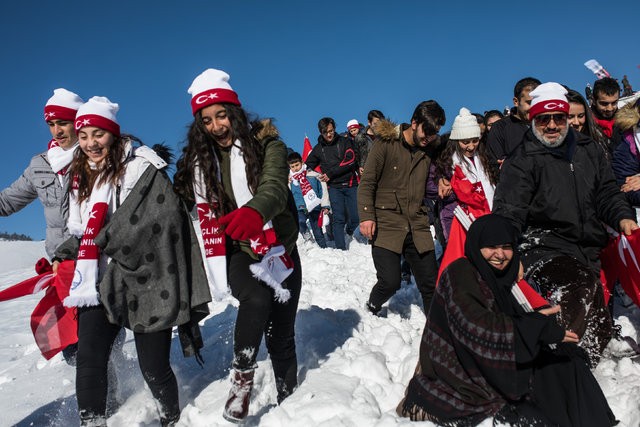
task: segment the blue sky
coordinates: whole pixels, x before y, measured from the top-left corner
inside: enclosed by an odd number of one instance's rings
[[[620,23],[625,17],[640,16],[640,2],[603,2],[569,0],[561,2],[371,1],[173,1],[43,2],[24,0],[4,2],[0,16],[0,54],[3,66],[0,70],[0,113],[3,120],[4,151],[0,165],[0,188],[5,188],[20,175],[33,155],[44,150],[50,137],[42,116],[43,106],[56,87],[64,87],[86,98],[103,95],[120,104],[118,119],[124,132],[132,133],[150,145],[163,141],[179,151],[192,117],[187,90],[194,77],[209,66],[227,71],[245,109],[260,116],[275,118],[285,143],[300,151],[306,133],[315,145],[318,118],[333,116],[341,132],[350,118],[364,123],[369,109],[379,109],[394,121],[407,121],[418,102],[435,98],[447,111],[446,131],[462,105],[477,113],[511,104],[513,85],[520,78],[530,75],[544,81],[557,81],[581,91],[596,78],[582,63],[595,57],[616,78],[626,74],[636,90],[640,87],[637,26]],[[38,239],[44,238],[44,219],[39,201],[9,218],[0,218],[0,231],[24,233]]]

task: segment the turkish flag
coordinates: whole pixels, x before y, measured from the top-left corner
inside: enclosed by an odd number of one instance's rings
[[[603,250],[600,255],[601,263],[601,277],[605,292],[605,299],[608,300],[616,279],[618,279],[624,291],[633,301],[638,306],[640,306],[640,229],[632,231],[631,236],[619,235],[608,244]]]
[[[312,150],[312,146],[308,137],[305,134],[304,143],[302,157],[303,162],[305,162],[306,161],[309,154]]]
[[[307,159],[309,154],[312,150],[313,148],[308,137],[305,134],[304,143],[302,157],[303,162],[306,162]],[[314,170],[319,173],[322,173],[321,167],[318,165]]]
[[[68,296],[75,269],[74,261],[64,261],[59,265],[57,275],[53,275],[51,266],[47,260],[43,258],[36,263],[36,271],[40,274],[17,284],[0,292],[0,301],[17,298],[25,295],[34,294],[46,288],[45,294],[36,306],[31,315],[30,323],[33,335],[43,357],[49,359],[69,345],[77,342],[77,322],[75,308],[67,308],[61,302]]]
[[[436,283],[437,284],[443,271],[449,264],[457,259],[465,256],[464,248],[466,239],[466,231],[464,227],[460,222],[457,217],[454,216],[450,230],[446,248],[441,261]]]

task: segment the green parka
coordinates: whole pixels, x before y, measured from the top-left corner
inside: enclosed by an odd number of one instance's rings
[[[358,206],[360,221],[371,220],[376,221],[376,229],[372,244],[402,254],[403,243],[408,233],[412,233],[416,248],[421,253],[434,249],[427,209],[423,201],[425,196],[426,182],[431,160],[425,149],[414,148],[405,141],[402,132],[410,126],[408,124],[396,125],[388,121],[381,121],[376,128],[377,138],[368,156],[358,190]]]
[[[261,142],[264,149],[264,157],[262,171],[256,193],[246,205],[260,213],[265,223],[271,220],[274,229],[279,240],[285,247],[290,255],[295,248],[298,232],[297,211],[288,184],[289,167],[287,161],[287,150],[285,144],[281,141],[276,127],[268,120],[262,120],[263,127],[257,135],[257,139]],[[224,185],[231,182],[229,152],[221,149],[221,175],[226,194],[236,206],[234,194],[230,185]],[[259,258],[251,249],[248,241],[236,242],[242,251],[257,259]]]

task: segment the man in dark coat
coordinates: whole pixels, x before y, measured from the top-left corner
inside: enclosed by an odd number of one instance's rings
[[[305,163],[310,171],[319,166],[323,172],[318,176],[319,180],[327,183],[330,202],[333,215],[332,223],[335,245],[339,249],[346,250],[345,227],[348,234],[353,234],[358,226],[357,194],[358,180],[357,172],[358,168],[358,160],[357,151],[350,140],[336,133],[335,121],[328,116],[320,120],[318,124],[319,132],[318,143],[309,154]]]
[[[528,113],[531,103],[531,99],[530,92],[540,84],[539,80],[531,77],[527,77],[518,81],[514,88],[514,95],[513,100],[514,106],[506,117],[494,123],[487,139],[488,155],[494,168],[498,169],[502,163],[516,148],[522,139],[530,124]]]
[[[432,100],[420,103],[415,110],[410,124],[395,125],[383,120],[376,128],[377,139],[371,150],[358,192],[358,208],[361,221],[360,226],[361,234],[372,241],[372,254],[378,280],[371,292],[367,306],[371,312],[378,313],[385,302],[391,298],[401,285],[401,254],[408,261],[423,299],[424,311],[428,311],[435,284],[437,269],[427,210],[423,203],[426,182],[431,160],[427,146],[435,142],[439,129],[445,122],[445,113],[438,103]]]
[[[378,110],[370,110],[368,114],[368,124],[366,128],[355,137],[356,146],[359,154],[359,172],[361,176],[363,173],[365,164],[372,146],[375,139],[375,130],[378,124],[383,120],[386,120],[384,114]]]
[[[610,77],[605,77],[596,81],[593,87],[593,99],[591,104],[594,120],[606,138],[605,144],[611,156],[612,156],[617,146],[622,140],[622,133],[616,125],[615,116],[618,110],[619,92],[619,86],[616,80]]]
[[[501,178],[495,192],[493,212],[508,218],[522,234],[521,248],[527,280],[537,285],[544,296],[552,299],[562,307],[561,324],[581,337],[581,346],[587,350],[592,364],[596,364],[611,336],[611,318],[604,304],[603,290],[599,280],[599,252],[606,245],[608,237],[602,222],[628,235],[637,227],[634,214],[617,185],[610,166],[594,140],[571,129],[567,122],[569,107],[566,97],[567,90],[557,83],[550,82],[541,85],[531,92],[532,104],[529,114],[532,120],[532,128],[525,135],[516,153],[505,161],[501,170]]]

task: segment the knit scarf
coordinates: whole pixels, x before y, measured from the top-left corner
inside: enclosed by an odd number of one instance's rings
[[[474,190],[479,193],[482,190],[490,212],[492,209],[493,200],[494,194],[494,187],[491,183],[480,159],[476,151],[473,161],[463,156],[462,159],[456,151],[452,156],[454,171],[458,167],[467,180],[474,186]],[[456,194],[456,196],[459,200],[464,198]]]
[[[62,175],[66,175],[68,165],[70,164],[73,158],[74,152],[79,143],[77,142],[70,148],[66,150],[59,146],[59,143],[53,138],[48,145],[47,157],[53,171],[57,174]]]
[[[307,177],[307,168],[304,164],[301,169],[297,172],[290,171],[289,176],[291,180],[292,185],[299,186],[301,190],[307,211],[310,212],[312,211],[322,203],[313,189]]]
[[[609,138],[611,138],[615,121],[613,120],[600,119],[596,117],[593,118],[600,127],[605,135]]]
[[[193,221],[194,226],[205,265],[205,270],[212,296],[218,300],[229,294],[226,266],[226,237],[206,199],[206,186],[200,169],[196,161],[196,167],[194,173],[194,193],[197,206],[198,220]],[[282,286],[285,279],[293,272],[293,261],[277,238],[270,220],[264,225],[262,234],[250,240],[251,249],[255,254],[263,256],[260,261],[249,266],[254,277],[264,282],[274,290],[276,301],[285,302],[290,298],[290,291]],[[247,181],[245,164],[241,149],[241,141],[236,140],[231,148],[230,157],[231,184],[233,193],[238,206],[243,206],[253,198]]]
[[[109,184],[98,185],[101,177],[97,177],[87,204],[88,209],[81,210],[77,200],[77,186],[74,179],[73,191],[70,198],[69,221],[69,229],[72,234],[77,231],[80,224],[86,224],[81,238],[73,280],[70,288],[69,295],[64,301],[64,306],[71,307],[96,306],[100,304],[97,289],[97,285],[99,277],[99,265],[100,251],[93,240],[99,233],[105,222],[113,192],[113,186]]]

